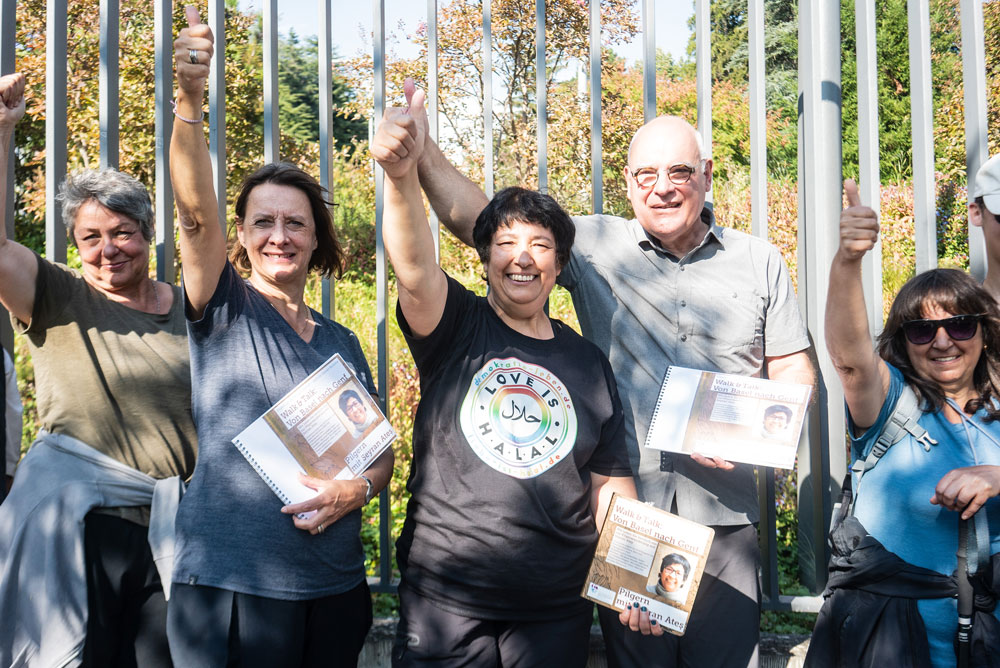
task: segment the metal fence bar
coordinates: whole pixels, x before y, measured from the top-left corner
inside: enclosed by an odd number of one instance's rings
[[[16,67],[15,56],[16,32],[16,0],[1,0],[0,5],[0,75],[13,73]],[[13,165],[14,151],[14,142],[12,142],[7,155],[0,158],[7,160],[9,166],[6,183],[0,183],[0,187],[6,189],[7,197],[5,209],[1,212],[4,216],[3,222],[8,239],[15,239],[14,214],[14,187],[15,177]],[[7,311],[0,305],[0,345],[13,355],[13,334]],[[6,456],[0,456],[0,504],[5,499],[6,493],[5,477],[6,473]],[[5,444],[5,440],[0,436],[0,443]]]
[[[333,110],[332,95],[333,85],[331,59],[332,49],[331,0],[317,0],[318,18],[318,47],[317,56],[319,97],[318,104],[319,127],[320,171],[320,184],[327,190],[330,214],[334,216],[333,167],[332,153],[333,149]],[[321,280],[321,313],[328,318],[332,318],[335,297],[333,287],[328,276]]]
[[[749,56],[749,96],[750,130],[751,230],[755,236],[766,239],[768,234],[767,223],[767,157],[766,112],[764,32],[764,9],[763,0],[748,0]]]
[[[875,0],[855,0],[857,60],[858,127],[859,161],[859,192],[862,202],[880,213],[880,184],[878,86],[875,20]],[[870,330],[874,338],[883,329],[882,260],[882,245],[880,236],[873,249],[866,254],[862,262],[864,291]]]
[[[547,166],[547,74],[545,53],[546,47],[546,38],[545,34],[546,24],[545,0],[536,0],[536,106],[538,191],[548,193]]]
[[[984,33],[982,6],[981,0],[961,0],[960,5],[965,124],[967,161],[967,183],[972,184],[979,167],[988,159],[987,130],[987,114]],[[980,282],[985,278],[987,262],[982,228],[970,225],[968,237],[970,271]],[[968,196],[971,204],[972,199],[969,191]]]
[[[484,95],[482,112],[484,127],[483,131],[484,149],[484,189],[487,197],[492,198],[495,191],[494,170],[493,125],[493,77],[492,54],[492,23],[491,0],[483,0],[482,5],[483,49],[483,68],[482,75]]]
[[[929,0],[907,0],[910,78],[910,102],[912,126],[913,184],[916,272],[921,272],[937,266],[936,212],[936,196],[934,162],[933,111],[930,43]]]
[[[648,122],[657,116],[656,101],[656,58],[655,23],[655,0],[643,0],[642,26],[643,44],[643,112],[644,122]]]
[[[589,26],[590,86],[591,120],[591,159],[592,203],[593,213],[598,214],[603,213],[603,177],[602,149],[601,86],[601,42],[600,3],[593,0],[590,4]]]
[[[45,225],[46,239],[46,257],[52,261],[64,262],[66,258],[67,234],[61,220],[60,209],[55,198],[59,187],[65,178],[67,165],[67,0],[48,0],[46,14],[47,27],[46,46],[46,157],[45,161],[46,203]]]
[[[208,23],[215,38],[215,54],[212,60],[208,89],[209,107],[209,149],[213,172],[213,183],[216,191],[219,223],[225,235],[227,228],[227,154],[225,134],[226,130],[225,75],[226,71],[225,60],[226,43],[225,24],[225,0],[208,0]]]
[[[100,157],[100,168],[110,167],[117,168],[119,161],[119,0],[100,0],[99,91]]]
[[[428,61],[427,65],[428,79],[428,125],[430,138],[437,144],[439,137],[439,122],[438,113],[439,95],[438,72],[438,49],[437,0],[428,0],[427,7]],[[434,240],[436,258],[440,261],[440,228],[438,216],[431,206],[429,208],[429,222]]]
[[[154,67],[155,87],[155,139],[156,153],[154,202],[155,208],[155,234],[157,265],[156,270],[158,280],[175,283],[175,248],[173,218],[173,201],[172,186],[169,175],[169,143],[172,130],[173,115],[170,103],[173,90],[173,53],[172,0],[156,0],[154,7],[154,26],[155,58]]]
[[[378,363],[377,373],[380,406],[389,420],[389,370],[387,317],[388,309],[388,278],[386,254],[382,237],[384,206],[384,174],[382,168],[375,161],[376,231],[376,304]],[[384,0],[373,0],[374,113],[373,128],[382,119],[386,104],[385,51],[385,13]],[[380,499],[380,541],[379,580],[371,589],[381,592],[393,592],[391,565],[391,553],[392,545],[390,533],[391,521],[388,493],[384,489]]]
[[[15,46],[16,42],[16,0],[0,0],[0,75],[16,72]],[[7,156],[0,156],[0,159],[6,159],[9,166],[6,183],[0,183],[0,187],[5,188],[7,195],[5,211],[0,212],[4,215],[3,219],[8,239],[15,239],[14,213],[15,205],[14,141],[12,142]],[[0,345],[9,351],[13,351],[13,333],[6,310],[0,305]]]
[[[825,518],[829,517],[837,488],[831,481],[831,475],[839,482],[846,469],[844,442],[844,415],[842,390],[825,345],[824,309],[829,288],[827,276],[831,260],[838,243],[838,223],[841,200],[840,25],[839,3],[804,3],[800,5],[799,51],[799,260],[798,283],[799,299],[818,358],[818,398],[808,416],[807,437],[800,445],[798,470],[800,567],[805,584],[817,592],[825,582],[827,557]]]
[[[702,137],[705,151],[704,157],[711,158],[712,154],[712,87],[710,25],[710,0],[696,0],[695,9],[696,76],[697,104],[697,128]],[[710,192],[707,200],[712,201]]]
[[[280,157],[279,96],[278,37],[278,23],[277,0],[263,0],[263,66],[264,162],[268,164],[278,161]]]

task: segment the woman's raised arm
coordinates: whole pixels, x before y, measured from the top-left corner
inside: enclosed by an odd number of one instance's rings
[[[382,233],[385,247],[396,274],[400,306],[414,335],[425,336],[431,333],[440,321],[447,297],[447,280],[436,260],[432,235],[426,216],[417,173],[417,164],[424,144],[426,123],[421,117],[425,114],[423,90],[414,90],[412,80],[408,79],[405,86],[408,109],[387,109],[372,141],[371,152],[385,172],[385,204]]]
[[[10,313],[23,322],[30,322],[36,293],[37,265],[34,255],[30,250],[7,237],[7,220],[0,223],[0,302]],[[0,211],[7,211],[7,183],[10,167],[8,156],[13,142],[14,128],[25,112],[25,76],[18,73],[0,77]]]
[[[840,219],[840,243],[831,266],[825,317],[826,342],[833,363],[840,377],[851,416],[856,425],[863,428],[872,425],[877,418],[888,391],[889,373],[886,364],[875,352],[869,330],[862,280],[862,260],[865,254],[873,248],[878,236],[879,227],[876,213],[870,208],[861,205],[857,185],[853,180],[849,179],[843,184],[849,207],[842,211]]]
[[[179,219],[184,288],[194,317],[199,317],[214,293],[226,261],[226,240],[218,216],[217,197],[213,185],[211,160],[205,138],[203,120],[203,98],[214,49],[214,38],[210,28],[201,22],[197,9],[189,6],[185,8],[188,24],[175,41],[177,95],[170,151],[170,172]]]

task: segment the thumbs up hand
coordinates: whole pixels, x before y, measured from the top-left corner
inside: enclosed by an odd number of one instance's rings
[[[840,218],[840,236],[839,253],[853,260],[858,260],[866,253],[873,248],[878,238],[879,227],[877,215],[874,210],[861,204],[857,185],[855,181],[847,178],[844,182],[844,191],[847,201],[847,208],[843,209]]]

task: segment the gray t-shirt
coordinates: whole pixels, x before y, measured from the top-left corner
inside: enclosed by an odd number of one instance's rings
[[[175,287],[170,311],[164,315],[145,313],[112,301],[87,283],[78,272],[39,257],[35,304],[29,325],[12,318],[15,328],[26,336],[30,346],[35,375],[39,422],[45,431],[69,435],[124,464],[159,480],[176,475],[185,480],[192,474],[197,449],[191,413],[190,372],[181,289]]]
[[[716,226],[710,208],[701,213],[707,234],[700,245],[682,258],[674,258],[645,233],[638,221],[599,215],[575,218],[576,237],[571,260],[558,279],[571,292],[584,335],[608,354],[618,383],[626,417],[627,443],[641,498],[669,511],[675,502],[679,515],[705,524],[736,525],[757,522],[759,513],[752,466],[739,464],[734,471],[720,471],[699,466],[686,455],[672,455],[643,447],[650,419],[667,366],[673,365],[750,376],[761,375],[765,357],[782,356],[806,349],[810,345],[788,272],[778,250],[767,242],[740,232]]]
[[[312,316],[317,325],[312,338],[307,344],[263,297],[226,263],[216,291],[200,320],[188,322],[192,370],[193,408],[200,446],[198,463],[177,515],[177,553],[173,581],[286,600],[306,600],[341,593],[358,585],[365,576],[364,555],[360,539],[361,511],[357,509],[315,536],[294,526],[292,516],[279,512],[283,504],[230,440],[335,353],[339,353],[369,391],[374,392],[370,370],[354,333],[314,311]]]

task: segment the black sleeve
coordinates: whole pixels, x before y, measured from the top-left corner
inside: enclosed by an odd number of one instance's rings
[[[442,362],[446,359],[459,347],[458,343],[470,334],[462,325],[471,321],[470,314],[476,307],[477,296],[451,277],[447,275],[447,295],[445,307],[440,321],[432,332],[424,337],[415,337],[397,300],[396,312],[398,323],[411,352],[422,379],[430,377],[443,366]]]

